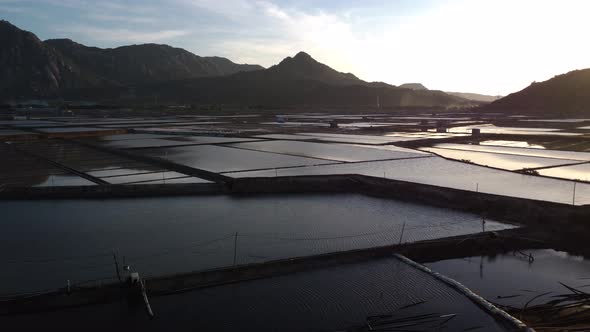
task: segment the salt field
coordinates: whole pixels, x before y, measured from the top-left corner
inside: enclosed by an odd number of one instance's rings
[[[64,175],[56,174],[52,174],[44,178],[40,178],[32,181],[42,181],[32,185],[34,187],[50,187],[73,186],[91,186],[96,184],[88,180],[75,175],[63,174]],[[11,182],[10,185],[29,183],[30,180],[27,180],[22,183],[18,183]]]
[[[590,161],[590,153],[584,152],[551,150],[541,149],[536,149],[517,147],[505,147],[485,145],[463,144],[454,144],[446,143],[444,144],[439,144],[435,145],[436,148],[440,148],[460,150],[475,151],[503,154],[507,154],[529,156],[549,158],[583,161]]]
[[[563,132],[558,129],[552,128],[542,128],[520,127],[501,127],[488,124],[483,125],[476,125],[456,127],[450,128],[448,132],[455,133],[471,133],[472,129],[480,129],[481,133],[492,134],[504,134],[508,135],[512,134],[517,135],[536,135],[559,136],[578,136],[582,134],[577,133]]]
[[[131,139],[122,139],[110,140],[104,143],[106,147],[115,148],[121,148],[125,149],[132,148],[152,148],[169,146],[192,145],[226,143],[249,141],[255,141],[256,139],[233,138],[229,137],[215,137],[193,136],[167,136],[169,137],[155,138]]]
[[[34,133],[29,132],[20,130],[8,129],[0,129],[0,136],[8,136],[27,135],[34,135]]]
[[[149,320],[139,308],[134,308],[124,303],[118,303],[82,308],[67,309],[49,314],[44,313],[0,318],[4,326],[25,329],[59,324],[62,329],[76,328],[91,321],[94,329],[103,330],[116,326],[122,329],[150,331],[170,330],[170,326],[183,326],[175,331],[236,331],[246,329],[256,331],[337,331],[348,330],[363,331],[368,330],[367,321],[382,328],[396,327],[401,324],[387,323],[387,318],[400,319],[435,313],[444,318],[416,320],[410,323],[422,331],[429,330],[458,331],[480,331],[491,332],[506,331],[506,327],[493,318],[490,313],[483,310],[456,290],[427,274],[392,257],[373,261],[330,267],[308,272],[275,277],[270,279],[256,280],[194,291],[177,295],[150,298],[151,305],[158,314],[157,319]],[[383,315],[381,319],[368,316]],[[451,319],[445,315],[456,315]]]
[[[0,261],[10,266],[0,276],[0,293],[27,291],[59,287],[69,278],[73,283],[115,276],[111,257],[114,250],[145,277],[231,265],[236,231],[238,235],[237,259],[240,264],[338,251],[466,234],[481,231],[481,216],[451,210],[358,195],[341,194],[337,195],[294,195],[237,197],[225,196],[209,196],[96,200],[0,201],[3,217],[0,221],[3,230],[0,234]],[[515,227],[487,220],[486,230],[497,230]]]
[[[578,67],[589,62],[590,1],[450,1],[136,0],[0,0],[0,207],[0,327],[1,331],[346,332],[590,332],[590,68]]]
[[[179,164],[215,172],[223,172],[262,169],[272,169],[276,168],[326,164],[334,162],[325,160],[263,152],[219,146],[207,145],[200,145],[196,146],[191,146],[155,149],[149,149],[141,150],[141,153],[147,156],[162,158]]]
[[[576,163],[580,161],[575,160],[548,158],[514,154],[492,153],[476,151],[461,150],[442,148],[422,148],[423,151],[431,152],[446,158],[471,162],[480,165],[509,170],[518,170],[534,168],[556,166]]]
[[[452,161],[437,157],[430,158],[419,158],[399,160],[330,165],[261,171],[230,173],[231,177],[265,177],[286,176],[348,174],[358,174],[451,188],[515,197],[554,202],[566,204],[571,204],[574,187],[573,182],[561,180],[520,174],[507,171],[492,169],[456,161]],[[590,204],[590,184],[578,183],[575,195],[575,204],[580,205]]]
[[[581,164],[569,166],[557,167],[542,169],[538,171],[541,175],[561,178],[575,180],[590,182],[590,163]]]
[[[323,260],[316,255],[339,252],[342,257],[358,254],[341,252],[433,240],[420,245],[441,253],[453,246],[452,236],[468,236],[456,244],[462,246],[483,231],[508,231],[496,234],[505,243],[512,229],[528,236],[526,225],[553,220],[523,211],[522,227],[499,220],[511,219],[492,197],[480,196],[495,207],[463,206],[448,188],[496,195],[526,199],[564,204],[558,207],[538,202],[525,202],[534,209],[549,206],[551,215],[585,219],[582,212],[590,202],[590,183],[570,181],[588,181],[590,154],[584,144],[564,129],[501,127],[458,116],[415,116],[302,114],[281,121],[266,115],[235,117],[200,116],[153,118],[85,119],[65,118],[53,121],[26,122],[0,130],[23,132],[22,138],[4,138],[0,150],[6,160],[0,167],[0,191],[6,197],[1,202],[0,260],[8,267],[0,277],[0,296],[64,288],[65,284],[90,287],[117,281],[112,255],[147,280],[180,274],[200,277],[202,271],[237,266],[229,272],[253,267],[249,264],[284,260],[285,268],[292,269],[290,258],[313,256],[313,260]],[[446,330],[502,331],[497,322],[464,297],[422,271],[392,257],[321,267],[254,281],[241,281],[231,285],[213,287],[171,297],[150,298],[153,307],[165,318],[148,322],[135,310],[112,303],[91,309],[119,325],[156,329],[171,321],[204,330],[235,330],[247,325],[262,330],[349,329],[366,330],[367,316],[404,312],[414,315],[435,311],[457,316],[444,324]],[[485,283],[473,282],[471,267],[460,264],[478,260],[479,276],[496,269],[492,260],[470,258],[461,261],[449,260],[431,264],[491,299],[493,295],[515,300],[527,297],[497,282],[487,290]],[[386,181],[361,181],[357,178],[291,179],[235,181],[231,178],[339,175],[360,175],[407,182],[410,188]],[[411,203],[420,184],[441,187],[435,192],[449,195],[433,206]],[[357,184],[369,192],[388,195],[387,189],[408,188],[408,202],[353,194]],[[76,312],[75,319],[90,319],[89,309],[82,308],[31,316],[37,324]],[[460,125],[466,128],[482,126],[503,137],[470,135],[469,131],[442,132],[438,126]],[[551,264],[553,270],[576,271],[576,263],[567,260],[564,266]],[[513,275],[519,285],[526,275],[515,260]],[[322,195],[314,191],[328,188],[334,180],[335,191]],[[194,322],[195,311],[213,318]],[[535,251],[543,262],[551,262],[545,251]],[[8,322],[25,326],[28,320],[15,318]],[[537,173],[529,175],[513,172],[533,168]],[[531,285],[544,286],[548,279],[538,278]],[[336,119],[341,128],[328,128],[330,119]],[[266,313],[262,324],[254,313]],[[396,131],[391,125],[402,125],[406,131]],[[293,317],[286,329],[284,316]],[[270,193],[292,190],[300,194]],[[19,200],[4,194],[14,192]],[[487,235],[482,241],[497,241]],[[513,258],[501,256],[507,262]]]
[[[387,149],[376,149],[359,145],[341,144],[328,144],[308,142],[288,141],[279,141],[272,141],[245,143],[233,144],[232,147],[284,154],[346,162],[353,162],[373,160],[381,160],[419,157],[428,156],[414,150],[400,148],[392,146]]]
[[[525,122],[540,122],[559,123],[573,123],[590,122],[590,119],[584,118],[581,118],[577,119],[523,119],[518,121]]]
[[[49,134],[56,133],[81,133],[100,132],[102,131],[107,132],[112,130],[104,128],[86,127],[51,127],[49,128],[38,128],[37,130],[40,132]]]
[[[560,282],[583,291],[587,291],[590,274],[590,261],[580,256],[573,255],[563,252],[548,249],[546,250],[524,250],[524,254],[532,254],[534,261],[530,262],[527,256],[517,253],[512,253],[492,256],[445,260],[427,264],[432,269],[461,282],[491,301],[501,304],[515,306],[521,308],[530,300],[534,300],[530,305],[548,302],[555,299],[554,296],[571,292],[559,283]]]
[[[384,144],[408,140],[411,140],[411,138],[395,137],[384,136],[364,135],[337,134],[327,133],[300,133],[301,135],[314,137],[314,139],[327,141],[330,142],[345,142],[350,143],[373,144]]]
[[[164,172],[141,173],[137,174],[116,176],[105,177],[101,178],[103,180],[111,184],[128,184],[144,182],[155,181],[161,181],[165,183],[166,179],[170,180],[172,179],[183,178],[187,177],[186,175],[181,173],[169,171],[162,171]],[[186,181],[193,183],[205,183],[210,182],[205,180],[197,178],[193,178],[192,177],[193,181]]]

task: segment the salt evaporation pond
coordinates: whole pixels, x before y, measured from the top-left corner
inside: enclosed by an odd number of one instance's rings
[[[518,120],[521,122],[544,122],[563,123],[575,123],[586,122],[590,121],[590,119],[586,118],[580,118],[578,119],[528,119]]]
[[[582,134],[576,133],[563,132],[558,129],[550,128],[541,128],[519,127],[500,127],[489,124],[485,125],[476,125],[456,127],[450,128],[448,132],[455,133],[471,133],[472,129],[480,129],[481,133],[490,134],[502,134],[525,135],[559,136],[578,136]]]
[[[170,136],[172,137],[158,138],[132,139],[126,139],[112,140],[102,143],[106,146],[112,148],[121,148],[125,149],[132,148],[144,148],[189,145],[211,144],[224,143],[232,143],[248,141],[254,141],[257,139],[250,139],[227,137],[217,137],[195,136]]]
[[[239,264],[399,243],[473,233],[481,230],[481,217],[473,214],[385,199],[349,194],[331,195],[294,195],[237,197],[215,196],[93,200],[1,201],[0,206],[3,216],[0,220],[0,260],[5,268],[0,276],[0,294],[63,287],[68,279],[74,284],[82,281],[114,277],[113,250],[117,252],[122,264],[128,264],[145,276],[152,276],[226,266],[233,264],[234,240],[237,231],[237,263]],[[487,220],[486,230],[497,230],[515,227]]]
[[[420,157],[429,156],[418,151],[390,146],[385,149],[377,149],[366,146],[345,144],[333,144],[293,141],[279,141],[268,141],[236,144],[232,145],[234,147],[269,152],[330,160],[334,161],[351,162],[407,158]]]
[[[550,150],[534,148],[533,149],[525,147],[504,147],[484,145],[464,144],[457,144],[446,143],[434,145],[437,148],[463,150],[507,154],[540,157],[546,158],[565,159],[581,161],[590,161],[590,153],[586,152],[567,151],[557,150]]]
[[[546,176],[556,177],[561,178],[590,182],[590,163],[584,163],[586,164],[581,164],[569,166],[557,167],[538,170],[539,174]]]
[[[533,254],[534,262],[529,262],[528,258],[520,254],[505,254],[499,255],[447,260],[426,264],[432,269],[458,281],[489,300],[501,304],[522,307],[536,296],[549,292],[550,293],[535,300],[531,305],[549,302],[555,295],[571,293],[568,289],[562,286],[559,282],[587,292],[590,275],[590,261],[580,256],[571,255],[567,253],[549,249],[545,250],[524,250],[525,254]]]
[[[361,135],[326,133],[300,133],[297,135],[307,136],[311,137],[316,140],[319,140],[331,142],[357,143],[362,144],[384,144],[397,142],[404,141],[409,141],[414,140],[417,138],[403,137],[380,136],[372,135]]]
[[[129,140],[144,139],[159,139],[172,138],[175,136],[171,135],[148,134],[142,133],[133,133],[129,134],[123,134],[103,136],[99,138],[100,140],[107,141]]]
[[[70,186],[91,186],[95,185],[95,183],[83,178],[76,175],[62,174],[64,175],[48,175],[46,179],[39,183],[32,185],[34,187],[47,187]],[[28,185],[26,180],[23,184],[19,183],[19,185]]]
[[[521,170],[527,168],[536,168],[571,164],[579,162],[575,160],[548,158],[512,154],[492,153],[476,151],[461,150],[442,148],[422,148],[422,150],[438,154],[443,157],[458,160],[468,161],[480,165],[510,170]]]
[[[326,331],[367,331],[367,317],[373,315],[386,315],[383,319],[372,320],[372,324],[383,329],[387,327],[400,327],[400,323],[387,324],[388,319],[400,319],[434,313],[441,315],[454,314],[451,319],[441,325],[444,319],[413,322],[412,331],[468,331],[489,332],[508,331],[504,325],[452,287],[394,257],[390,257],[351,264],[346,264],[279,276],[202,289],[168,296],[150,297],[150,303],[156,314],[156,319],[148,319],[141,306],[134,307],[122,302],[59,310],[55,312],[2,317],[3,327],[16,330],[34,330],[56,326],[61,330],[77,330],[91,322],[93,330],[102,331],[112,329],[114,325],[123,330],[160,331],[166,330],[183,331]]]
[[[189,177],[185,174],[171,171],[162,171],[158,172],[146,173],[141,173],[129,175],[114,176],[110,177],[106,177],[100,178],[103,180],[111,184],[122,184],[145,183],[154,183],[154,181],[165,183],[172,183],[171,180],[183,178],[184,179],[182,183],[210,183],[210,181],[194,177]]]
[[[279,167],[287,167],[313,165],[333,163],[333,161],[311,158],[248,150],[228,147],[209,145],[197,145],[191,146],[141,150],[141,153],[148,156],[162,158],[180,164],[200,169],[216,172],[222,172],[261,169],[273,169]]]
[[[292,168],[274,170],[231,173],[226,174],[232,177],[264,177],[343,174],[357,174],[425,184],[471,191],[478,191],[486,193],[568,204],[572,204],[572,199],[574,188],[574,183],[570,181],[521,174],[448,160],[438,157],[417,158],[397,160],[339,164]],[[575,205],[581,205],[590,204],[590,184],[582,183],[577,183],[575,199]]]
[[[483,141],[479,142],[480,145],[491,146],[496,146],[515,147],[519,148],[538,149],[545,149],[545,147],[541,145],[537,144],[532,144],[525,141],[500,140],[485,140],[487,141]]]

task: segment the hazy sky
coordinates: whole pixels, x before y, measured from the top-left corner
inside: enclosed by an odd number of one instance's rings
[[[36,34],[42,39],[68,37],[89,46],[112,47],[133,43],[156,42],[184,48],[198,55],[220,55],[240,63],[256,63],[268,67],[302,50],[339,71],[352,72],[364,80],[385,82],[397,85],[406,82],[420,82],[432,89],[499,94],[506,94],[522,89],[534,81],[541,81],[571,70],[590,67],[590,1],[582,0],[381,0],[298,1],[290,0],[171,0],[167,1],[145,0],[0,0],[0,17]]]

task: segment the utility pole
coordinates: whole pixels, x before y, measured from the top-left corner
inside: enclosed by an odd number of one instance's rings
[[[236,264],[237,252],[237,246],[238,232],[235,232],[234,239],[234,251],[233,262],[233,266],[237,265]]]
[[[572,205],[575,205],[576,188],[576,186],[577,182],[575,180],[574,183],[573,192]]]
[[[406,224],[406,222],[404,222],[402,228],[399,241],[399,245],[401,245],[402,241],[405,228]]]

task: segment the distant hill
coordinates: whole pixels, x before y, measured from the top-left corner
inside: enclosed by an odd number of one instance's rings
[[[313,59],[309,54],[301,52],[267,69],[256,65],[241,65],[219,57],[201,57],[182,49],[165,45],[151,44],[133,45],[107,49],[85,46],[68,39],[55,39],[42,42],[34,34],[21,30],[5,21],[0,21],[0,41],[4,47],[0,51],[0,99],[9,100],[28,98],[39,99],[65,99],[75,101],[104,101],[121,104],[142,103],[264,105],[280,106],[287,105],[351,106],[414,107],[432,107],[436,108],[474,106],[470,101],[438,91],[401,88],[380,82],[366,82],[352,74],[337,71]]]
[[[96,86],[97,82],[91,77],[85,78],[77,65],[66,60],[56,50],[42,42],[32,33],[21,30],[5,21],[0,21],[0,61],[0,96],[18,97],[22,95],[29,96],[41,96],[50,95],[64,88]]]
[[[406,83],[398,86],[400,87],[398,88],[403,88],[415,90],[428,90],[425,86],[420,83]]]
[[[242,65],[236,64],[227,59],[219,57],[201,57],[180,48],[174,48],[168,45],[148,44],[125,46],[112,49],[102,49],[94,47],[87,47],[67,39],[55,39],[44,42],[55,49],[70,61],[77,64],[83,69],[104,80],[118,85],[141,84],[147,81],[165,81],[210,76],[220,76],[233,74],[242,71],[260,70],[265,68],[257,65]]]
[[[308,54],[304,52],[300,52],[293,57],[288,57],[283,60],[277,65],[271,67],[266,71],[266,75],[271,78],[276,79],[286,79],[284,78],[304,80],[309,79],[319,81],[327,84],[342,85],[366,85],[367,83],[361,80],[351,73],[345,73],[339,72],[322,63],[316,61]]]
[[[165,45],[149,44],[125,46],[112,49],[103,49],[85,46],[68,39],[58,39],[42,42],[33,33],[24,31],[5,21],[0,21],[0,42],[2,46],[0,50],[0,96],[16,98],[21,97],[43,97],[55,95],[64,90],[113,87],[201,77],[229,75],[243,71],[263,70],[261,66],[236,64],[225,58],[217,57],[201,57],[179,48],[175,48]]]
[[[500,96],[491,96],[473,93],[450,92],[446,91],[444,93],[451,95],[475,102],[486,103],[494,101],[502,97]],[[423,84],[419,83],[406,83],[399,86],[399,88],[403,88],[415,90],[429,90]]]
[[[255,105],[277,106],[290,105],[327,106],[376,106],[378,101],[381,107],[452,107],[473,106],[470,102],[464,99],[446,94],[440,91],[416,91],[397,87],[383,83],[372,83],[361,80],[352,74],[339,72],[315,60],[308,54],[301,52],[293,57],[288,57],[276,65],[264,70],[237,73],[233,75],[220,77],[206,77],[136,86],[127,93],[117,90],[102,90],[99,98],[113,98],[113,101],[122,101],[128,94],[134,101],[152,102],[156,96],[160,103],[174,102],[214,104]],[[84,93],[92,93],[86,97],[91,99],[97,91],[75,91],[72,96],[84,96]]]
[[[485,111],[512,112],[517,112],[525,114],[542,114],[578,116],[590,117],[590,69],[583,69],[556,76],[549,80],[540,83],[534,82],[528,87],[518,92],[511,94],[484,107]]]
[[[474,93],[452,92],[444,91],[448,94],[452,95],[466,99],[485,103],[489,103],[499,99],[503,97],[501,96],[495,96],[479,94]]]

